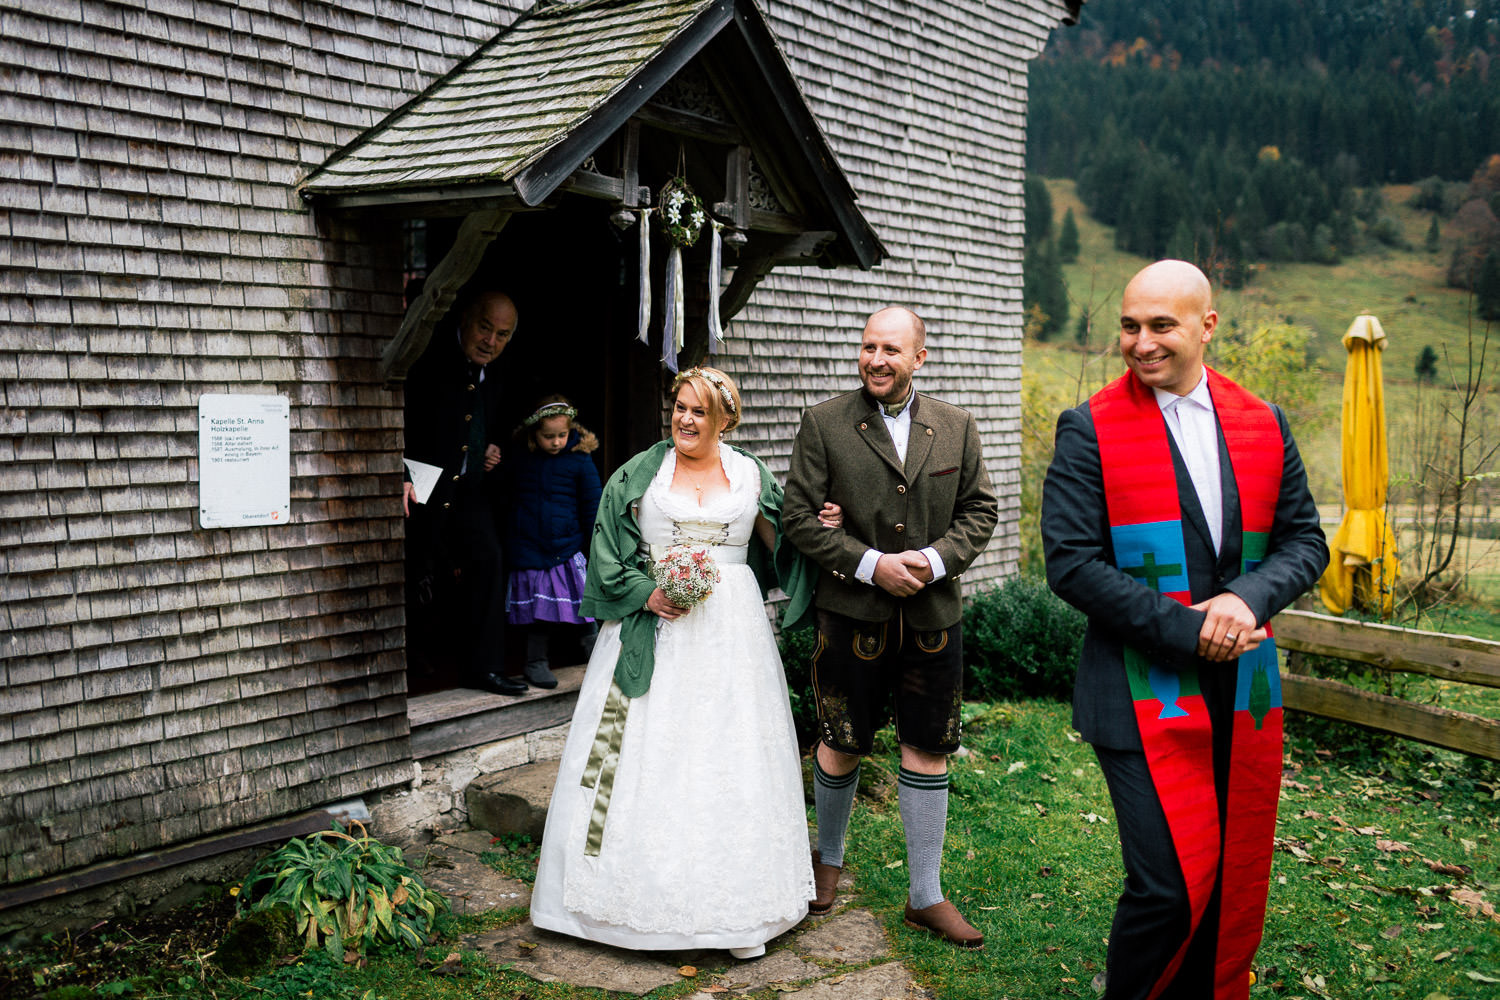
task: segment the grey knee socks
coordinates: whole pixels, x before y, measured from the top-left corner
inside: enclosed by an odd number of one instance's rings
[[[902,767],[898,776],[899,802],[906,842],[910,885],[910,905],[915,909],[922,909],[943,901],[940,873],[943,844],[946,826],[948,791],[948,776],[920,774]]]
[[[821,863],[842,867],[845,835],[857,790],[860,771],[858,763],[850,773],[842,776],[828,775],[814,757],[814,799],[817,821],[817,838]]]

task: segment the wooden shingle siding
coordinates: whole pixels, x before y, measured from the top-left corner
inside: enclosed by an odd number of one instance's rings
[[[0,4],[0,599],[0,881],[14,882],[259,821],[410,778],[403,650],[402,529],[398,505],[401,398],[381,386],[375,363],[402,314],[397,233],[355,229],[311,216],[293,190],[306,173],[496,33],[523,4],[464,0],[213,3],[208,0],[163,0],[148,5],[82,0]],[[231,530],[197,528],[197,401],[207,392],[281,394],[291,398],[292,524]]]
[[[859,198],[860,206],[892,257],[871,272],[780,269],[769,274],[733,325],[722,365],[742,379],[747,417],[735,437],[784,475],[801,410],[839,390],[858,387],[855,363],[859,334],[868,313],[888,304],[908,305],[924,316],[929,333],[927,366],[915,377],[921,390],[974,411],[984,438],[987,466],[1001,499],[1000,526],[994,541],[966,576],[969,588],[1015,571],[1019,556],[1020,365],[1024,155],[1028,64],[1068,12],[1062,1],[1037,0],[997,3],[980,0],[916,4],[892,0],[762,0],[761,5]]]
[[[308,211],[294,188],[316,167],[495,36],[532,0],[46,0],[0,0],[0,884],[10,884],[222,831],[408,781],[412,772],[404,668],[400,394],[384,387],[377,362],[402,320],[400,234],[387,218],[349,222]],[[801,410],[854,384],[856,339],[866,313],[889,303],[911,304],[929,320],[931,356],[918,384],[977,413],[1002,503],[1001,530],[969,582],[1011,572],[1017,560],[1022,189],[1027,66],[1067,11],[1058,1],[760,0],[810,103],[890,258],[874,271],[775,270],[734,321],[724,366],[742,378],[748,413],[736,437],[784,474]],[[198,397],[223,392],[288,396],[291,406],[291,524],[209,531],[198,528]]]

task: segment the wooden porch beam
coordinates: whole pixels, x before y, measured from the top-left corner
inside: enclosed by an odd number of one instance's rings
[[[473,275],[489,246],[507,223],[512,213],[505,210],[483,210],[470,213],[461,224],[452,248],[428,275],[421,293],[409,308],[396,335],[383,353],[380,372],[389,382],[402,382],[410,366],[426,347],[435,324],[448,312],[458,293]]]

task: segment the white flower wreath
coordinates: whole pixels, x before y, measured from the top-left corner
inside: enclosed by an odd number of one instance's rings
[[[659,209],[663,227],[670,241],[678,247],[689,247],[695,244],[709,219],[701,201],[682,177],[675,177],[664,184],[659,196]]]

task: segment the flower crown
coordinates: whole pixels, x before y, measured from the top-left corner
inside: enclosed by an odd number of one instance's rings
[[[577,416],[577,409],[568,404],[561,402],[550,402],[542,405],[523,421],[523,425],[529,427],[548,417],[562,415],[567,417],[570,421]]]
[[[674,393],[685,381],[694,376],[698,376],[709,382],[717,391],[728,411],[732,414],[736,412],[736,408],[732,392],[723,377],[715,371],[694,367],[678,374],[673,381],[672,389]]]

